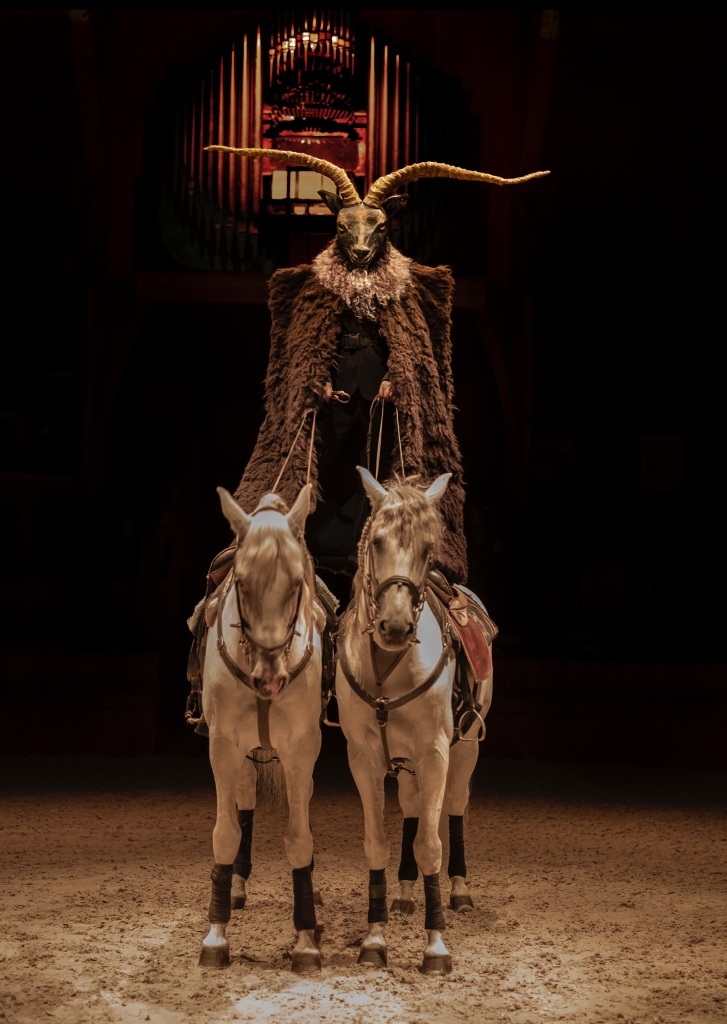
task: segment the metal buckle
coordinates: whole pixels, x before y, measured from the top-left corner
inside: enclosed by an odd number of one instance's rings
[[[390,702],[390,698],[386,696],[376,698],[375,705],[376,703],[375,711],[378,725],[382,728],[386,726],[388,718],[388,709],[386,705]]]

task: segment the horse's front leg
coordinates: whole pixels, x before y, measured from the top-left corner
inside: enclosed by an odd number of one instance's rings
[[[444,754],[437,748],[420,758],[416,764],[416,770],[419,780],[421,799],[419,824],[414,842],[414,852],[419,869],[423,876],[425,901],[425,927],[427,939],[421,971],[426,974],[448,974],[452,971],[451,958],[443,939],[442,934],[446,927],[440,889],[440,874],[442,855],[442,846],[439,834],[439,824],[442,808],[448,768],[448,751]]]
[[[289,813],[288,822],[284,840],[288,859],[292,869],[294,904],[294,926],[297,933],[297,941],[292,951],[292,970],[296,973],[318,972],[321,968],[321,954],[316,939],[316,915],[312,876],[313,860],[313,839],[310,827],[309,808],[313,790],[313,770],[320,747],[320,732],[308,741],[304,738],[290,745],[290,750],[279,753],[285,774]]]
[[[247,896],[246,884],[251,872],[252,862],[251,857],[254,814],[257,796],[257,772],[254,762],[250,756],[243,756],[237,774],[236,796],[237,818],[241,833],[240,842],[233,866],[231,893],[231,905],[233,910],[244,908]]]
[[[234,741],[211,730],[210,735],[210,761],[214,776],[217,796],[217,815],[213,835],[213,846],[214,864],[211,874],[212,885],[209,912],[210,930],[203,940],[199,961],[200,966],[221,968],[229,966],[230,960],[226,928],[231,916],[231,888],[234,861],[239,849],[241,835],[235,798],[239,751]]]
[[[394,899],[391,904],[391,912],[397,911],[403,915],[410,915],[414,913],[415,906],[413,896],[414,885],[419,875],[414,850],[414,840],[418,831],[420,796],[417,776],[403,769],[398,776],[398,797],[403,816],[400,858],[398,876],[400,890],[398,899]]]
[[[362,942],[357,964],[384,968],[387,964],[386,925],[388,921],[386,877],[385,873],[390,853],[390,845],[384,826],[384,805],[385,799],[384,774],[379,766],[371,761],[367,754],[352,753],[349,743],[349,764],[362,802],[364,814],[364,850],[369,872],[368,933]]]

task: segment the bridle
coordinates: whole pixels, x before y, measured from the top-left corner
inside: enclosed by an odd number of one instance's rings
[[[278,644],[269,646],[263,644],[252,636],[250,624],[245,617],[242,609],[241,588],[241,582],[234,576],[234,585],[237,607],[240,618],[240,622],[231,624],[236,628],[240,628],[240,643],[249,662],[254,651],[263,652],[270,655],[282,650],[287,658],[289,654],[295,634],[295,628],[299,615],[305,577],[303,576],[298,584],[295,608],[288,625],[284,639]]]
[[[221,596],[218,614],[218,626],[217,649],[228,670],[240,681],[257,693],[251,678],[230,655],[225,645],[222,626],[222,617],[223,607],[230,590],[234,587],[237,607],[240,618],[240,622],[230,624],[240,630],[239,643],[242,647],[246,661],[251,664],[254,651],[261,651],[269,655],[281,650],[288,659],[294,638],[297,634],[296,627],[299,618],[304,585],[312,586],[313,564],[310,554],[306,551],[307,573],[303,574],[299,583],[294,612],[290,621],[283,641],[279,644],[268,646],[256,641],[251,634],[249,624],[243,614],[240,582],[235,575],[234,564],[229,574]],[[306,645],[300,661],[288,674],[288,683],[292,682],[305,668],[313,654],[314,615],[311,611]]]
[[[376,580],[369,536],[374,518],[373,514],[365,525],[362,538],[364,591],[369,616],[365,632],[373,634],[382,593],[389,587],[396,584],[406,586],[412,594],[415,603],[413,609],[414,631],[409,641],[410,645],[418,642],[416,632],[420,616],[426,600],[428,576],[432,565],[432,554],[428,552],[422,580],[420,584],[415,583],[408,575],[392,574],[380,582]]]

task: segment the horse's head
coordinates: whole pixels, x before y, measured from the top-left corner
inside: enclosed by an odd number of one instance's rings
[[[446,489],[451,473],[442,474],[428,488],[397,482],[382,486],[367,469],[357,467],[372,506],[372,512],[362,535],[359,552],[359,583],[366,597],[372,635],[378,646],[386,650],[396,651],[415,641],[418,619],[425,600],[427,580],[433,556],[440,539],[442,526],[438,503]]]
[[[265,699],[277,700],[289,682],[288,656],[304,594],[308,559],[302,536],[310,505],[311,484],[305,484],[289,512],[283,500],[272,494],[264,497],[253,513],[248,516],[224,488],[217,488],[223,511],[238,539],[234,562],[234,577],[240,616],[240,626],[250,665],[251,683]]]

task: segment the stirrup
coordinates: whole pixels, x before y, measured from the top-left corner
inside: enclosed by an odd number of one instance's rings
[[[455,730],[458,736],[459,742],[481,742],[485,737],[485,733],[486,729],[484,720],[476,707],[465,707],[460,714]],[[461,724],[462,720],[468,714],[473,715],[480,723],[476,737],[468,738],[464,734],[468,729],[462,729]]]

